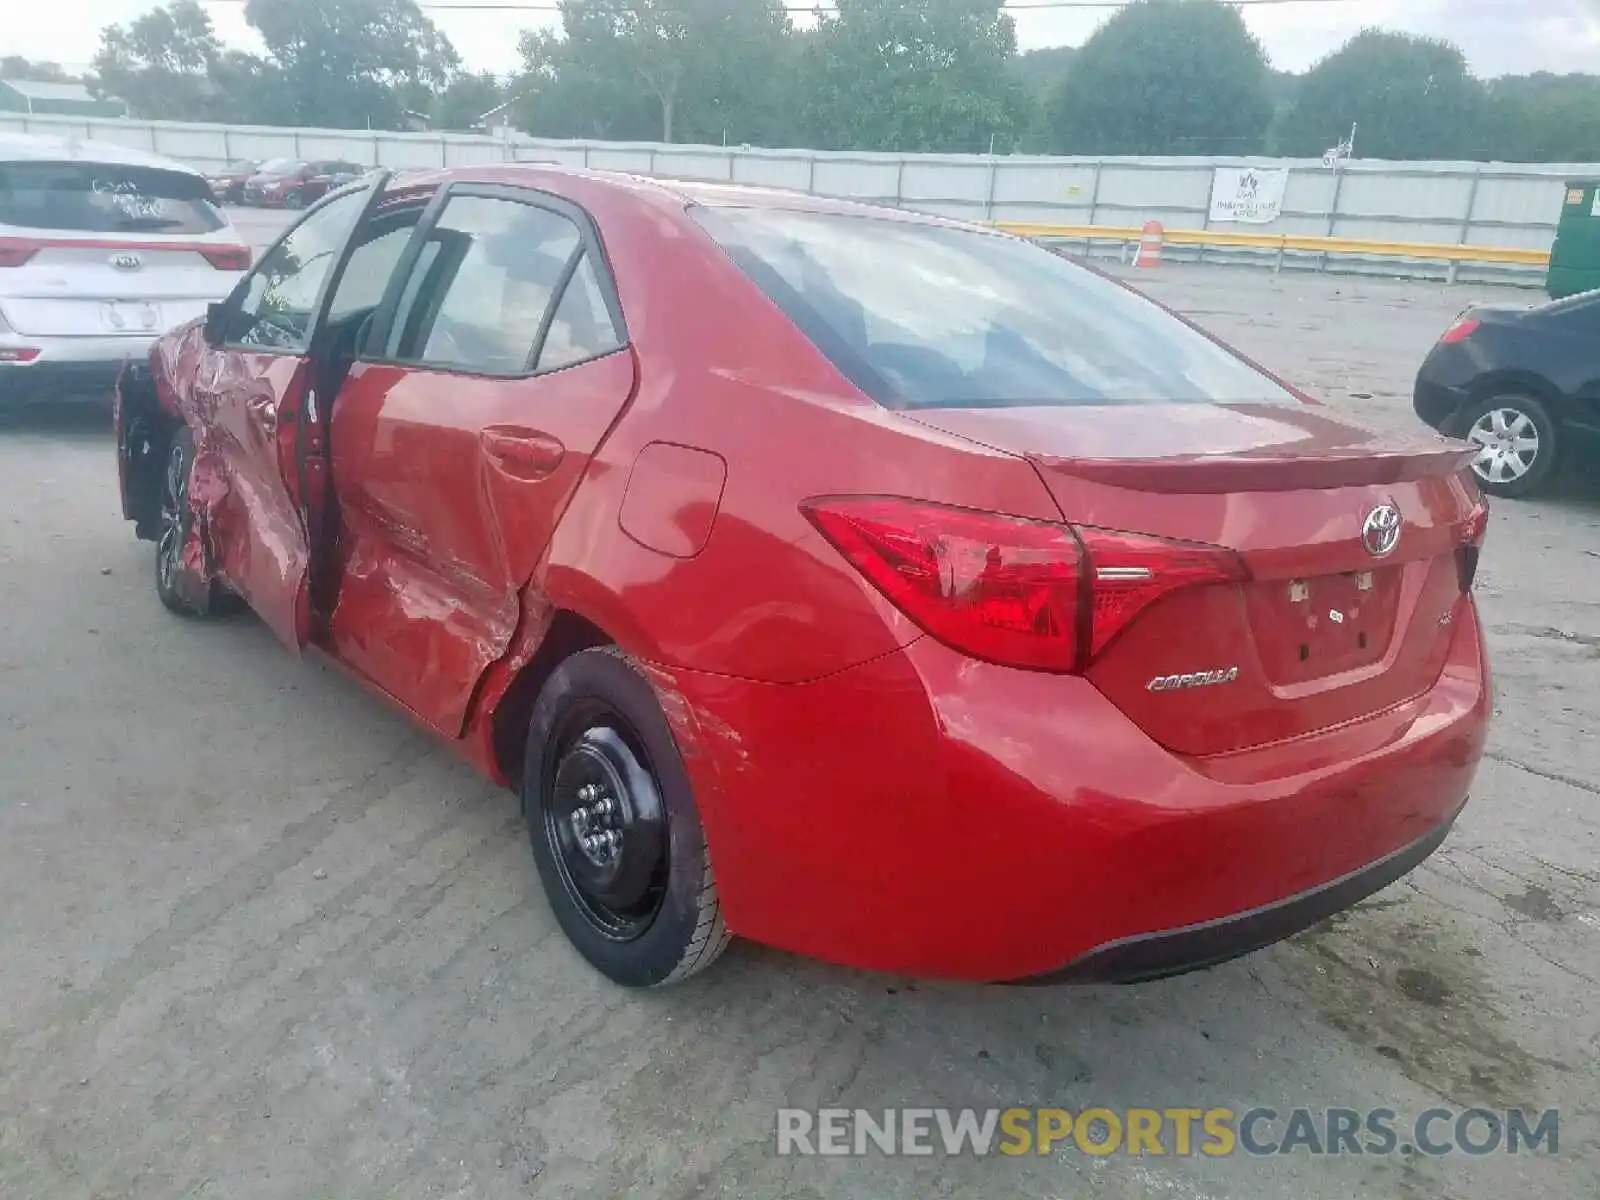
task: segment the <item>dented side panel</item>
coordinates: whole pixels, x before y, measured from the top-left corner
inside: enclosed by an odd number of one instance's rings
[[[459,738],[486,671],[506,657],[518,635],[537,628],[541,603],[522,594],[597,449],[634,391],[635,367],[631,353],[622,351],[547,375],[511,380],[374,364],[356,364],[338,397],[331,418],[333,476],[339,499],[341,576],[329,633],[334,654],[437,730]]]
[[[229,348],[213,351],[202,344],[199,366],[188,376],[192,405],[208,416],[195,424],[196,458],[190,499],[217,570],[285,644],[295,649],[305,644],[308,620],[306,591],[310,545],[289,480],[295,477],[291,434],[310,365],[302,358]]]

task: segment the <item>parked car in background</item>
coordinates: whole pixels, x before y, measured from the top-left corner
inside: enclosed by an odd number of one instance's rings
[[[322,650],[495,779],[519,789],[543,886],[564,933],[595,968],[625,986],[670,984],[713,962],[731,934],[864,968],[975,980],[1136,981],[1214,964],[1305,929],[1402,876],[1439,846],[1461,811],[1486,738],[1491,692],[1472,586],[1488,513],[1459,446],[1430,435],[1389,438],[1348,423],[1129,288],[1022,239],[934,217],[813,196],[518,164],[373,178],[334,195],[294,224],[223,304],[163,340],[119,386],[118,453],[124,513],[151,542],[160,602],[195,617],[242,597],[289,648]]]
[[[1530,496],[1546,485],[1563,462],[1585,463],[1592,470],[1600,452],[1600,291],[1592,291],[1537,305],[1490,304],[1467,309],[1443,335],[1422,364],[1414,388],[1414,409],[1421,419],[1441,432],[1466,439],[1478,449],[1472,467],[1481,489],[1505,497]]]
[[[260,170],[263,160],[244,160],[232,164],[208,176],[213,196],[221,204],[242,204],[244,197],[244,191],[247,181]]]
[[[361,177],[366,171],[365,167],[342,160],[323,160],[307,161],[276,159],[265,162],[244,187],[244,200],[247,204],[271,208],[302,209],[315,202],[331,191]]]
[[[129,356],[143,357],[156,336],[205,312],[208,304],[228,294],[252,262],[249,250],[216,203],[205,176],[186,165],[111,144],[0,133],[0,402],[91,395],[108,399],[118,366]]]

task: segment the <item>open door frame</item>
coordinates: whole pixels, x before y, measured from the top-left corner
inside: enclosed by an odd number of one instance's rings
[[[323,640],[332,599],[324,593],[333,568],[336,529],[331,517],[331,458],[328,442],[328,414],[334,397],[322,395],[329,348],[328,314],[352,257],[361,244],[360,237],[382,201],[393,172],[382,169],[367,181],[368,198],[350,229],[319,297],[306,354],[304,386],[292,419],[280,425],[280,461],[286,486],[297,507],[307,541],[306,619],[304,641],[318,642]]]

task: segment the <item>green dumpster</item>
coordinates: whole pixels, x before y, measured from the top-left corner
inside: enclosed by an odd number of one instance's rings
[[[1577,179],[1566,182],[1564,201],[1550,258],[1546,286],[1549,296],[1554,299],[1600,287],[1600,179]]]

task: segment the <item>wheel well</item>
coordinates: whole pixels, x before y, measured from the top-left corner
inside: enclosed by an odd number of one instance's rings
[[[536,700],[548,677],[562,661],[584,649],[613,644],[613,639],[585,618],[567,610],[558,610],[547,633],[533,657],[520,671],[495,709],[493,716],[493,740],[495,757],[503,775],[515,787],[520,788],[523,770],[528,726]]]
[[[1545,404],[1552,421],[1558,420],[1554,402],[1559,399],[1559,393],[1548,381],[1529,371],[1501,370],[1484,375],[1473,385],[1470,403],[1474,405],[1497,395],[1520,392],[1528,394]],[[1465,412],[1465,407],[1455,417],[1459,421]]]
[[[125,514],[134,522],[137,538],[154,541],[159,536],[161,492],[170,442],[181,423],[160,405],[155,384],[147,372],[131,371],[121,382],[125,444],[118,451],[126,456],[129,513]]]

